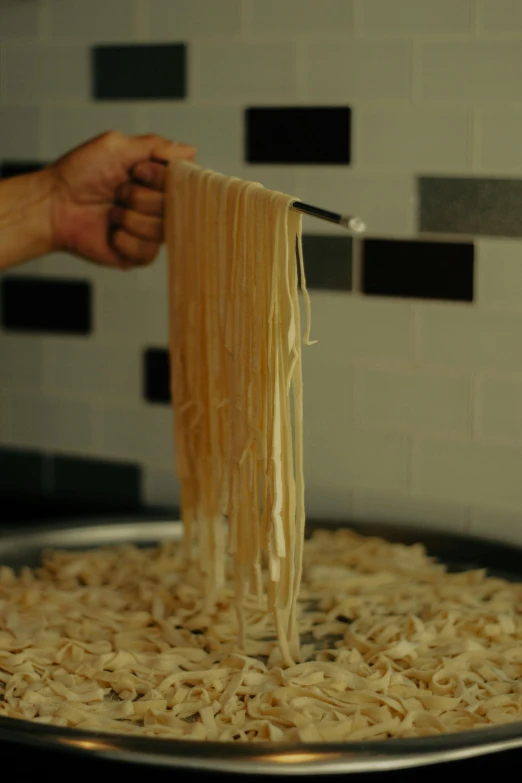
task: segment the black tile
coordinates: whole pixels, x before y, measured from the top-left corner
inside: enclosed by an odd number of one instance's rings
[[[171,399],[170,386],[170,368],[169,353],[167,349],[153,348],[149,348],[144,352],[143,363],[143,393],[146,400],[153,403],[170,403]]]
[[[367,239],[362,242],[362,290],[365,294],[440,300],[473,301],[474,291],[474,245],[470,243],[458,243],[373,239]]]
[[[303,252],[307,289],[351,291],[352,287],[352,237],[303,234]]]
[[[259,164],[349,164],[351,160],[351,110],[347,107],[255,107],[245,111],[245,140],[246,144],[245,157],[248,162]]]
[[[24,495],[41,495],[44,491],[44,465],[46,457],[38,452],[12,448],[0,447],[0,491],[19,492]]]
[[[0,162],[0,179],[3,179],[19,175],[31,173],[41,170],[44,166],[41,162],[27,161],[13,161],[9,160]]]
[[[435,177],[423,176],[418,179],[418,198],[419,208],[418,223],[420,232],[464,234],[468,235],[518,237],[522,237],[522,179],[504,178],[456,177]]]
[[[1,281],[1,309],[2,325],[6,330],[15,331],[44,333],[89,334],[92,328],[91,285],[85,281],[53,279],[28,276],[8,276]]]
[[[128,508],[138,507],[141,503],[141,469],[139,465],[131,463],[124,463],[69,456],[55,456],[54,461],[54,495],[63,498],[85,498],[90,502],[99,501]]]
[[[186,97],[186,45],[181,43],[147,45],[141,44],[97,46],[92,49],[92,96],[98,100],[133,99],[177,99]]]

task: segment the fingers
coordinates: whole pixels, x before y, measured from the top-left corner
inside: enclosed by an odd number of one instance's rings
[[[150,264],[158,254],[160,247],[159,243],[138,237],[128,232],[125,228],[117,228],[112,235],[112,245],[121,257],[132,264],[141,266]],[[121,266],[128,267],[125,263]]]
[[[140,182],[157,191],[163,191],[165,186],[166,172],[166,168],[165,164],[149,161],[145,161],[139,163],[133,167],[131,174],[132,178]]]
[[[119,207],[116,207],[111,210],[110,219],[112,225],[123,228],[130,234],[138,238],[148,240],[160,244],[164,241],[163,219],[160,217],[145,215],[133,210],[125,210]]]
[[[190,145],[174,142],[154,134],[131,137],[128,140],[136,160],[151,160],[166,163],[172,160],[181,159],[191,160],[195,157],[196,149]]]
[[[162,216],[164,211],[165,199],[163,193],[155,191],[147,187],[143,187],[138,184],[127,182],[117,189],[116,198],[118,203],[130,209],[147,215]]]
[[[109,134],[109,138],[105,137],[105,142],[119,149],[125,148],[125,155],[129,180],[120,184],[114,195],[115,205],[110,211],[109,217],[110,231],[110,244],[121,259],[121,268],[129,268],[136,265],[145,265],[151,263],[157,255],[164,238],[163,222],[165,201],[164,193],[167,169],[165,164],[173,160],[192,160],[195,155],[195,148],[184,144],[177,144],[155,135],[132,137],[126,137],[122,134]]]

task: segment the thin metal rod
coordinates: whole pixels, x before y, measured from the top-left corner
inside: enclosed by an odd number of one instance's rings
[[[338,225],[354,233],[362,233],[366,231],[366,226],[360,218],[352,216],[346,216],[297,201],[292,202],[292,208],[307,215],[321,219]]]

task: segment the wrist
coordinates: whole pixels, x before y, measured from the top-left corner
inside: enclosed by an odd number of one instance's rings
[[[52,196],[56,186],[51,172],[46,168],[41,171],[0,181],[0,269],[49,253],[55,248],[51,217],[51,206]]]

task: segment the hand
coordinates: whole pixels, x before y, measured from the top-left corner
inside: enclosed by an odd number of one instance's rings
[[[53,248],[67,251],[97,263],[124,269],[151,263],[156,256],[163,241],[164,191],[167,162],[176,159],[193,159],[195,152],[193,147],[175,143],[154,135],[130,137],[118,132],[109,132],[90,141],[65,155],[44,171],[51,181],[49,209]]]

